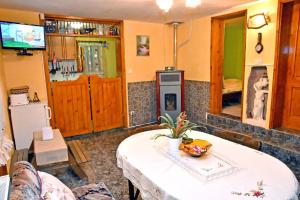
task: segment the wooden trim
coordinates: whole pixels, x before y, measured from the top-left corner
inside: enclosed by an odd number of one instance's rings
[[[232,13],[221,15],[215,16],[211,18],[213,19],[218,19],[223,20],[235,18],[246,16],[247,12],[247,10],[242,10],[240,11],[239,11]]]
[[[246,95],[244,92],[244,88],[245,86],[244,82],[245,78],[245,73],[246,69],[245,71],[246,59],[246,49],[247,33],[247,23],[248,13],[246,9],[245,11],[245,15],[244,20],[245,18],[245,22],[244,26],[245,24],[244,40],[244,50],[243,65],[244,63],[243,68],[242,73],[243,71],[242,78],[242,87],[241,104],[241,122],[243,119],[244,106],[243,105],[244,99]]]
[[[156,72],[156,93],[157,109],[157,121],[159,121],[159,119],[158,119],[161,114],[160,107],[160,91],[159,76],[159,72]]]
[[[245,62],[246,44],[247,22],[247,10],[243,10],[237,12],[218,16],[212,17],[211,22],[211,54],[210,60],[211,64],[210,81],[211,79],[210,88],[210,113],[215,114],[220,114],[222,111],[222,81],[224,53],[224,20],[240,17],[245,17],[245,27],[244,50],[244,58],[243,63],[244,61],[243,72],[243,81],[244,83]],[[244,95],[242,92],[241,105]],[[242,117],[242,112],[241,115]]]
[[[120,38],[120,36],[118,35],[97,35],[81,34],[70,34],[54,33],[46,33],[46,36],[55,36],[70,37],[87,37],[91,38],[89,37],[102,38]]]
[[[184,99],[185,96],[184,91],[185,91],[184,88],[184,71],[182,71],[181,74],[181,112],[184,112],[185,111],[184,107],[185,109],[184,102],[185,104]]]
[[[121,21],[120,26],[120,30],[121,48],[121,67],[122,89],[123,108],[123,122],[124,126],[128,128],[129,127],[128,120],[128,106],[127,101],[128,103],[127,96],[127,90],[126,73],[125,56],[125,50],[124,33],[124,21]]]
[[[44,52],[43,50],[43,57],[44,69],[46,85],[47,94],[48,106],[51,110],[52,116],[50,120],[50,125],[53,127],[51,128],[56,128],[55,119],[55,115],[54,111],[52,95],[51,86],[49,70],[48,61],[48,53],[46,49]],[[42,25],[44,24],[44,20],[40,19],[40,24]],[[50,44],[45,44],[48,45]]]
[[[283,111],[284,95],[281,94],[280,89],[282,87],[280,84],[284,80],[280,79],[280,78],[286,70],[281,67],[281,56],[280,51],[281,47],[281,43],[284,42],[281,37],[282,37],[283,32],[282,31],[283,10],[284,4],[296,1],[294,0],[280,0],[278,3],[277,19],[276,36],[275,56],[274,65],[273,79],[272,86],[273,84],[272,91],[272,99],[271,104],[270,115],[269,128],[273,128],[280,127],[282,124]]]
[[[122,20],[106,19],[89,18],[81,17],[72,16],[68,16],[53,14],[45,14],[44,17],[46,19],[50,19],[67,20],[79,20],[85,22],[97,22],[106,24],[113,23],[122,23]]]
[[[278,92],[277,87],[278,89],[278,71],[280,52],[279,53],[280,49],[281,26],[283,3],[283,1],[281,0],[278,3],[277,19],[276,36],[275,56],[274,66],[272,88],[272,95],[271,100],[272,98],[271,104],[270,115],[269,128],[274,128],[274,127],[279,125],[280,123],[276,120],[278,120],[278,116],[275,115],[276,111],[277,103],[277,99],[276,97]]]
[[[224,20],[222,19],[216,18],[212,18],[211,25],[211,56],[210,61],[211,59],[211,64],[210,81],[211,79],[210,88],[210,113],[214,114],[218,114],[222,112],[222,82],[223,66],[223,62],[224,36],[223,38],[224,32]]]

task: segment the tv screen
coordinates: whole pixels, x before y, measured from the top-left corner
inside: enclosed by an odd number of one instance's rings
[[[19,49],[40,50],[44,50],[46,46],[45,41],[45,35],[44,28],[43,26],[33,25],[28,25],[9,22],[0,22],[0,27],[2,48],[11,49]]]

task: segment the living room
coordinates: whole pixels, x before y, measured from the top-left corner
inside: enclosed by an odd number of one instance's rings
[[[1,144],[10,140],[14,142],[12,149],[5,157],[5,164],[2,168],[3,174],[14,173],[12,158],[19,154],[28,154],[28,160],[38,163],[38,137],[33,132],[21,139],[17,138],[11,94],[15,91],[28,88],[26,93],[32,101],[36,95],[39,102],[46,105],[50,124],[44,125],[60,131],[50,131],[55,139],[40,141],[41,147],[48,141],[47,151],[61,142],[65,153],[58,153],[68,158],[67,167],[56,162],[49,163],[50,158],[43,157],[50,166],[38,166],[37,170],[51,174],[72,189],[96,183],[115,199],[196,199],[200,192],[186,184],[172,188],[166,183],[186,180],[199,186],[204,181],[190,176],[203,176],[202,172],[186,164],[174,164],[179,161],[171,155],[168,162],[157,158],[152,160],[152,155],[166,152],[150,151],[146,145],[154,146],[148,142],[143,143],[145,133],[166,134],[161,128],[158,117],[169,113],[174,123],[182,110],[188,115],[181,115],[193,128],[188,138],[207,140],[207,154],[198,158],[204,160],[211,155],[217,157],[216,151],[229,147],[236,158],[223,159],[223,165],[228,162],[232,168],[202,189],[205,193],[203,199],[218,199],[222,196],[228,199],[257,198],[249,190],[256,189],[256,195],[265,199],[297,199],[299,194],[300,164],[300,144],[298,108],[297,67],[292,68],[297,61],[285,46],[298,45],[291,36],[298,26],[297,15],[298,1],[265,0],[255,1],[196,1],[190,5],[185,0],[171,1],[110,1],[66,2],[62,5],[57,1],[46,2],[6,0],[0,2],[0,23],[37,25],[45,31],[45,46],[41,49],[28,50],[31,56],[17,56],[17,48],[0,48],[0,68],[1,126],[3,130]],[[236,24],[236,19],[240,19],[243,40],[240,53],[226,53],[226,49],[237,48],[232,44],[226,45],[227,24]],[[242,178],[232,188],[215,195],[211,194],[223,184],[213,182],[234,181],[236,176],[244,174],[237,169],[250,168],[254,165],[242,159],[243,153],[260,163],[246,175],[254,178],[244,184]],[[239,87],[227,86],[227,79],[233,83],[237,77],[225,76],[224,59],[235,59],[232,54],[241,55],[240,63]],[[178,89],[161,83],[165,74],[179,76]],[[231,101],[238,102],[240,109],[233,114],[223,112],[225,95],[227,106],[232,106]],[[34,114],[22,115],[24,124],[37,123]],[[21,145],[27,139],[29,143],[26,147],[27,151],[19,152],[18,141]],[[265,174],[266,180],[258,177],[269,163],[271,169]],[[293,73],[287,73],[284,66],[289,63]],[[277,183],[282,176],[286,176],[280,188]],[[92,60],[88,60],[89,52],[97,53]],[[237,161],[236,172],[230,161]],[[167,112],[174,108],[179,108],[177,113]],[[260,159],[261,155],[266,156],[265,163]],[[164,136],[156,140],[166,142]],[[131,159],[128,154],[138,152]],[[268,180],[275,184],[268,187]],[[181,95],[174,99],[175,92]],[[258,155],[252,157],[251,150]],[[160,161],[163,169],[159,170]],[[246,188],[252,184],[254,188]],[[277,173],[282,174],[276,178]]]

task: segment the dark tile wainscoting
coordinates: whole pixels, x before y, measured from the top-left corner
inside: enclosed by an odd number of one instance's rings
[[[156,82],[154,81],[148,81],[144,82],[140,82],[128,83],[128,102],[129,118],[130,126],[136,126],[155,122],[157,121],[156,102]],[[131,116],[131,111],[135,111],[134,112]]]
[[[188,118],[191,121],[196,123],[205,122],[206,114],[209,110],[210,92],[210,82],[203,81],[199,81],[185,80],[185,111],[187,112]]]
[[[257,140],[261,141],[261,151],[268,154],[273,156],[285,163],[295,174],[298,180],[300,181],[300,133],[292,133],[280,130],[271,129],[267,129],[247,124],[242,123],[241,121],[229,118],[229,117],[210,114],[207,114],[207,123],[202,123],[200,124],[207,127],[207,133],[214,134],[218,131],[222,131],[224,132],[229,131],[238,134],[243,134],[248,135]]]
[[[148,81],[144,82],[140,82],[128,83],[128,101],[130,126],[137,126],[155,122],[157,121],[156,106],[156,81]],[[185,80],[185,110],[187,113],[190,121],[197,122],[204,122],[205,118],[209,108],[210,90],[210,82],[200,81]],[[131,111],[135,112],[130,116]]]

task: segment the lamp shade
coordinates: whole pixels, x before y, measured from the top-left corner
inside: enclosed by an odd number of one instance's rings
[[[258,13],[260,14],[256,14],[249,17],[248,20],[247,25],[249,29],[257,29],[261,28],[266,25],[268,25],[268,23],[270,20],[268,16],[267,16],[263,13]]]
[[[166,11],[164,12],[168,12],[172,6],[173,4],[173,0],[156,0],[156,3],[157,5],[160,9]]]
[[[194,8],[200,5],[201,5],[201,0],[186,0],[185,3],[186,7]]]

